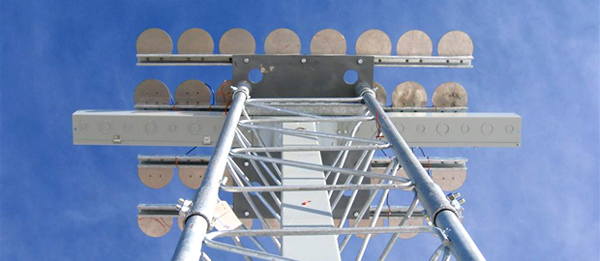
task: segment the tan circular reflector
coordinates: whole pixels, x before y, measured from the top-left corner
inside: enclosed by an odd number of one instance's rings
[[[165,167],[143,166],[138,166],[138,175],[143,184],[150,188],[158,189],[164,187],[169,184],[173,176],[173,167]]]
[[[138,225],[142,232],[147,235],[151,237],[161,237],[167,234],[171,228],[173,223],[173,217],[138,217]]]
[[[392,107],[425,107],[427,103],[427,94],[425,88],[419,84],[411,81],[400,83],[392,93]]]
[[[376,29],[371,29],[361,34],[358,39],[356,43],[356,53],[360,55],[390,55],[392,50],[390,38],[383,31]]]
[[[432,42],[429,36],[425,33],[419,30],[412,30],[403,34],[399,39],[397,43],[396,49],[398,55],[417,56],[431,56],[433,48]]]
[[[179,85],[176,91],[175,96],[175,100],[177,105],[210,105],[211,99],[211,92],[208,86],[202,82],[198,80],[187,80]]]
[[[437,170],[433,170],[431,175],[434,182],[440,186],[442,190],[447,191],[452,191],[457,189],[461,187],[464,183],[466,179],[466,169],[439,169]]]
[[[231,88],[231,87],[233,83],[231,80],[225,80],[219,87],[215,94],[215,103],[218,105],[227,105],[231,103],[232,102],[232,98],[233,92]]]
[[[171,54],[173,50],[173,44],[171,39],[169,35],[164,31],[160,29],[156,28],[152,28],[146,30],[139,35],[136,42],[136,49],[138,54]]]
[[[382,85],[377,82],[374,82],[373,87],[376,88],[376,98],[381,105],[384,106],[386,105],[387,99],[387,93],[385,89]]]
[[[185,217],[180,216],[178,217],[177,218],[177,223],[180,230],[182,231],[183,229]]]
[[[423,218],[414,217],[410,217],[412,218],[407,219],[403,226],[423,226]],[[399,226],[400,223],[402,219],[402,217],[392,217],[390,218],[389,219],[388,224],[390,227],[394,227]],[[417,235],[419,233],[399,233],[399,238],[404,239],[409,239]]]
[[[463,86],[455,82],[446,82],[437,87],[433,94],[433,105],[436,107],[462,107],[467,106],[468,98],[467,92]]]
[[[443,56],[452,56],[473,55],[473,43],[469,36],[465,33],[461,31],[452,31],[447,33],[442,37],[438,43],[438,55]]]
[[[153,79],[149,79],[139,83],[134,92],[134,103],[137,105],[146,104],[165,105],[169,105],[170,95],[168,88],[163,82]]]
[[[178,167],[178,175],[181,182],[186,186],[190,188],[195,189],[199,188],[203,178],[206,171],[206,167],[183,166],[179,166],[181,167]]]
[[[301,49],[301,43],[299,37],[292,30],[284,28],[280,28],[273,31],[268,35],[265,41],[264,48],[266,54],[299,54]]]
[[[219,44],[219,50],[221,54],[255,54],[256,44],[254,37],[247,31],[243,29],[239,28],[235,28],[227,31],[221,38]]]
[[[202,29],[196,28],[191,28],[182,33],[178,39],[177,48],[179,54],[212,54],[214,50],[214,44],[213,39],[209,33]]]
[[[253,219],[249,218],[240,218],[240,220],[244,226],[248,229],[251,229],[253,224]]]
[[[310,50],[312,54],[345,54],[347,49],[345,37],[339,32],[333,29],[325,29],[316,33],[312,38],[310,46]]]

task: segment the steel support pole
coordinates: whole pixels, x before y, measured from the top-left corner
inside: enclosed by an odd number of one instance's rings
[[[435,225],[443,230],[448,230],[448,236],[450,243],[449,247],[453,255],[459,260],[485,260],[482,254],[460,222],[456,211],[451,205],[441,189],[431,178],[427,173],[409,147],[376,99],[375,93],[371,86],[365,82],[359,82],[356,86],[356,90],[358,95],[363,97],[364,101],[374,117],[380,129],[383,134],[392,145],[392,148],[402,167],[413,182],[417,195],[428,215]]]
[[[251,86],[246,82],[239,82],[233,96],[233,100],[228,114],[224,124],[213,154],[210,160],[202,183],[196,193],[193,205],[187,215],[184,228],[182,232],[172,260],[183,261],[195,261],[200,260],[202,253],[202,244],[208,231],[211,222],[214,216],[214,211],[218,201],[218,193],[228,159],[228,155],[235,137],[235,131],[244,107],[244,103],[249,97]]]

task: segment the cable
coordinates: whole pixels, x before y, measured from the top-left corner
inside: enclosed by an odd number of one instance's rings
[[[187,155],[197,148],[197,146],[194,147],[188,151],[185,155]]]

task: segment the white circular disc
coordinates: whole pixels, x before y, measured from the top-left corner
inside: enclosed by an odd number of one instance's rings
[[[398,85],[392,94],[392,107],[425,107],[427,103],[427,94],[425,88],[419,84],[415,82],[410,81],[406,81]]]
[[[138,225],[142,232],[147,235],[151,237],[161,237],[167,234],[170,230],[172,226],[173,222],[173,217],[138,217]]]
[[[412,218],[407,219],[403,226],[423,226],[423,218],[414,217],[410,217]],[[400,223],[402,219],[402,217],[393,217],[388,219],[388,226],[393,227],[399,226]],[[399,238],[404,239],[409,239],[417,235],[419,233],[399,233]]]
[[[255,54],[256,44],[254,37],[246,30],[239,28],[235,28],[227,31],[221,38],[219,44],[219,50],[221,54]]]
[[[356,53],[359,55],[390,55],[392,50],[390,38],[383,31],[376,29],[371,29],[361,34],[358,39],[356,43]]]
[[[134,92],[134,104],[139,105],[144,104],[165,105],[169,105],[170,95],[168,88],[163,82],[153,79],[149,79],[139,83]]]
[[[382,85],[377,82],[374,82],[373,87],[376,88],[376,98],[381,105],[384,106],[386,105],[387,99],[387,93],[385,89]]]
[[[136,41],[136,49],[138,54],[171,54],[173,50],[173,44],[171,39],[169,35],[164,31],[160,29],[156,28],[152,28],[146,30],[139,35]]]
[[[464,183],[466,179],[466,171],[463,169],[440,169],[438,170],[433,170],[431,176],[434,182],[440,186],[442,190],[447,191],[453,191],[461,187]]]
[[[438,43],[438,55],[443,56],[453,56],[472,55],[474,47],[471,38],[465,33],[461,31],[451,31],[442,36],[442,37]]]
[[[427,34],[422,31],[418,30],[412,30],[403,34],[399,39],[397,43],[396,49],[398,55],[417,56],[432,56],[433,45],[430,38]]]
[[[173,171],[172,167],[154,167],[138,166],[138,175],[143,184],[150,188],[157,189],[162,188],[169,184],[173,176]]]
[[[193,189],[198,189],[200,186],[203,178],[206,171],[206,167],[180,166],[178,168],[178,175],[181,182],[186,186]]]
[[[215,103],[218,105],[227,105],[231,103],[232,102],[232,98],[233,92],[231,88],[231,87],[233,83],[231,80],[225,80],[219,87],[215,94]]]
[[[468,98],[467,92],[463,86],[455,82],[445,82],[436,88],[433,94],[433,105],[436,107],[463,107],[467,106]]]
[[[175,100],[177,105],[210,105],[211,99],[211,92],[208,86],[202,82],[198,80],[188,80],[179,85],[176,91],[175,96]]]
[[[191,28],[182,33],[178,39],[177,48],[179,54],[212,54],[214,50],[214,44],[213,39],[209,33],[202,29],[196,28]]]
[[[325,29],[316,33],[313,37],[311,41],[310,48],[312,54],[345,54],[347,49],[346,40],[344,36],[339,32],[333,29]]]
[[[301,49],[301,43],[299,37],[292,30],[284,28],[280,28],[271,32],[267,37],[265,41],[264,48],[266,54],[299,54]]]

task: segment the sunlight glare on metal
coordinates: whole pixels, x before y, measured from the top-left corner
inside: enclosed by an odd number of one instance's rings
[[[208,86],[201,81],[192,79],[184,82],[180,84],[175,93],[175,100],[177,105],[210,105],[212,96],[211,92]]]
[[[227,31],[221,38],[219,44],[219,52],[222,54],[254,54],[256,49],[256,42],[254,38],[251,33],[244,29],[240,28],[235,28]]]
[[[310,50],[312,54],[346,54],[347,45],[345,37],[339,32],[333,29],[325,29],[316,33],[312,38],[310,46]]]
[[[390,55],[392,50],[392,46],[391,41],[388,35],[382,31],[377,29],[371,29],[361,34],[358,39],[356,43],[356,53],[359,55]]]
[[[465,33],[461,31],[451,31],[442,36],[442,37],[438,43],[438,55],[443,56],[460,56],[473,55],[473,51],[474,47],[471,38]]]
[[[428,35],[424,32],[419,30],[412,30],[403,34],[399,39],[396,46],[397,53],[398,55],[415,56],[431,56],[432,54],[433,46],[432,41]]]
[[[425,88],[417,82],[410,81],[406,81],[398,85],[392,94],[392,107],[425,107],[427,104],[427,94]]]
[[[161,29],[156,28],[152,28],[146,30],[139,35],[136,42],[136,49],[138,54],[171,54],[173,50],[173,45],[172,41],[170,37],[166,32]]]
[[[170,93],[166,85],[162,82],[158,80],[153,79],[149,79],[139,83],[134,92],[134,104],[139,105],[168,105],[170,101]]]
[[[214,43],[213,39],[209,33],[202,29],[196,28],[191,28],[182,33],[179,38],[177,44],[177,49],[179,54],[212,54],[214,50]]]
[[[286,28],[280,28],[271,32],[267,37],[264,44],[264,49],[266,54],[300,54],[301,48],[301,43],[299,38],[297,34],[291,30]]]
[[[435,107],[466,107],[468,100],[468,96],[466,91],[464,87],[458,83],[454,82],[445,82],[438,86],[434,91],[432,100]]]

